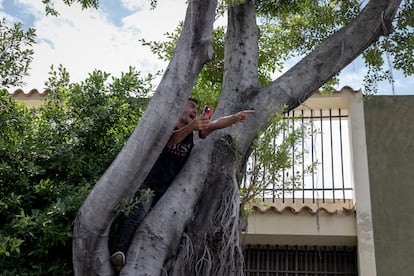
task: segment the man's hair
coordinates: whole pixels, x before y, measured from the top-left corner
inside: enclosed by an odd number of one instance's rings
[[[196,103],[198,106],[198,100],[194,98],[190,98],[192,97],[188,98],[188,101],[192,101]]]

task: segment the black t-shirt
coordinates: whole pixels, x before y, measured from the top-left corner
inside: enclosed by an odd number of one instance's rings
[[[175,177],[179,172],[184,165],[188,158],[191,152],[192,148],[194,144],[193,139],[193,132],[186,137],[180,143],[173,145],[165,147],[151,170],[149,174],[144,181],[144,185],[150,188],[154,191],[160,193],[164,193],[167,189]]]

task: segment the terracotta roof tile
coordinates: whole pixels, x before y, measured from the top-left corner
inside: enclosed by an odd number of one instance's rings
[[[51,92],[51,89],[46,89],[41,93],[36,89],[31,89],[30,91],[26,92],[19,88],[20,89],[16,89],[12,92],[8,91],[11,98],[18,102],[24,103],[27,107],[38,107],[42,105],[46,99],[48,94]]]
[[[34,94],[42,95],[43,96],[47,96],[48,93],[51,92],[51,89],[47,88],[42,91],[44,92],[40,92],[36,89],[35,88],[28,91],[29,92],[24,92],[23,89],[19,88],[17,90],[16,88],[13,92],[9,92],[12,96],[16,96],[20,94],[22,94],[26,96],[30,96]]]
[[[340,214],[350,215],[355,213],[356,207],[352,200],[337,200],[334,202],[331,200],[325,200],[324,203],[321,199],[313,201],[307,198],[304,203],[300,200],[296,200],[294,203],[290,198],[283,203],[281,199],[277,199],[273,202],[266,200],[266,201],[254,204],[252,208],[256,212],[262,213],[266,213],[271,211],[278,214],[282,214],[286,212],[290,212],[294,214],[304,213],[306,212],[310,214],[314,215],[322,211],[332,215],[336,214]]]

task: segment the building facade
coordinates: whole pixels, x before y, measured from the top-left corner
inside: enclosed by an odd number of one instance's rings
[[[293,112],[301,120],[308,120],[318,131],[314,137],[310,137],[311,146],[303,159],[314,159],[319,166],[311,177],[305,177],[302,185],[275,195],[263,194],[262,201],[254,205],[253,212],[248,218],[248,227],[241,237],[245,247],[246,275],[414,275],[414,269],[412,249],[414,245],[414,217],[410,213],[412,205],[411,198],[414,194],[414,124],[409,115],[414,105],[414,96],[376,96],[364,100],[361,91],[355,91],[349,87],[345,87],[340,91],[327,95],[315,94]]]

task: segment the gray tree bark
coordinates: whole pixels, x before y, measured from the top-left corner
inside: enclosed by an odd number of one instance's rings
[[[386,32],[390,32],[394,16],[401,0],[371,0],[354,21],[333,35],[286,73],[265,87],[260,87],[257,75],[258,53],[258,31],[253,0],[247,0],[244,4],[230,8],[228,16],[228,27],[225,45],[225,68],[222,94],[214,116],[222,116],[247,108],[257,110],[246,123],[218,131],[196,144],[187,164],[176,178],[169,189],[139,227],[127,256],[127,265],[121,270],[121,275],[162,275],[168,268],[171,275],[191,275],[195,271],[203,275],[224,275],[239,274],[241,261],[240,248],[226,246],[225,242],[238,243],[238,195],[235,178],[243,159],[249,153],[249,148],[259,129],[266,126],[271,111],[279,111],[285,103],[292,109],[304,101],[326,81],[341,70]],[[134,193],[149,171],[171,134],[166,129],[172,130],[203,65],[212,58],[211,36],[217,1],[213,0],[190,0],[182,32],[173,57],[156,92],[141,121],[121,152],[95,186],[78,213],[74,225],[73,257],[75,275],[112,275],[113,271],[109,262],[108,237],[110,226],[122,207]],[[191,260],[187,256],[190,250],[195,259]],[[226,257],[221,264],[217,256]]]
[[[166,143],[171,133],[165,130],[173,130],[203,65],[212,58],[212,42],[211,38],[215,13],[216,1],[196,0],[189,2],[182,34],[179,40],[173,57],[168,66],[156,92],[139,124],[117,157],[95,186],[78,212],[74,223],[73,254],[74,271],[76,275],[112,275],[113,271],[109,262],[108,237],[111,224],[119,212],[139,187]]]

